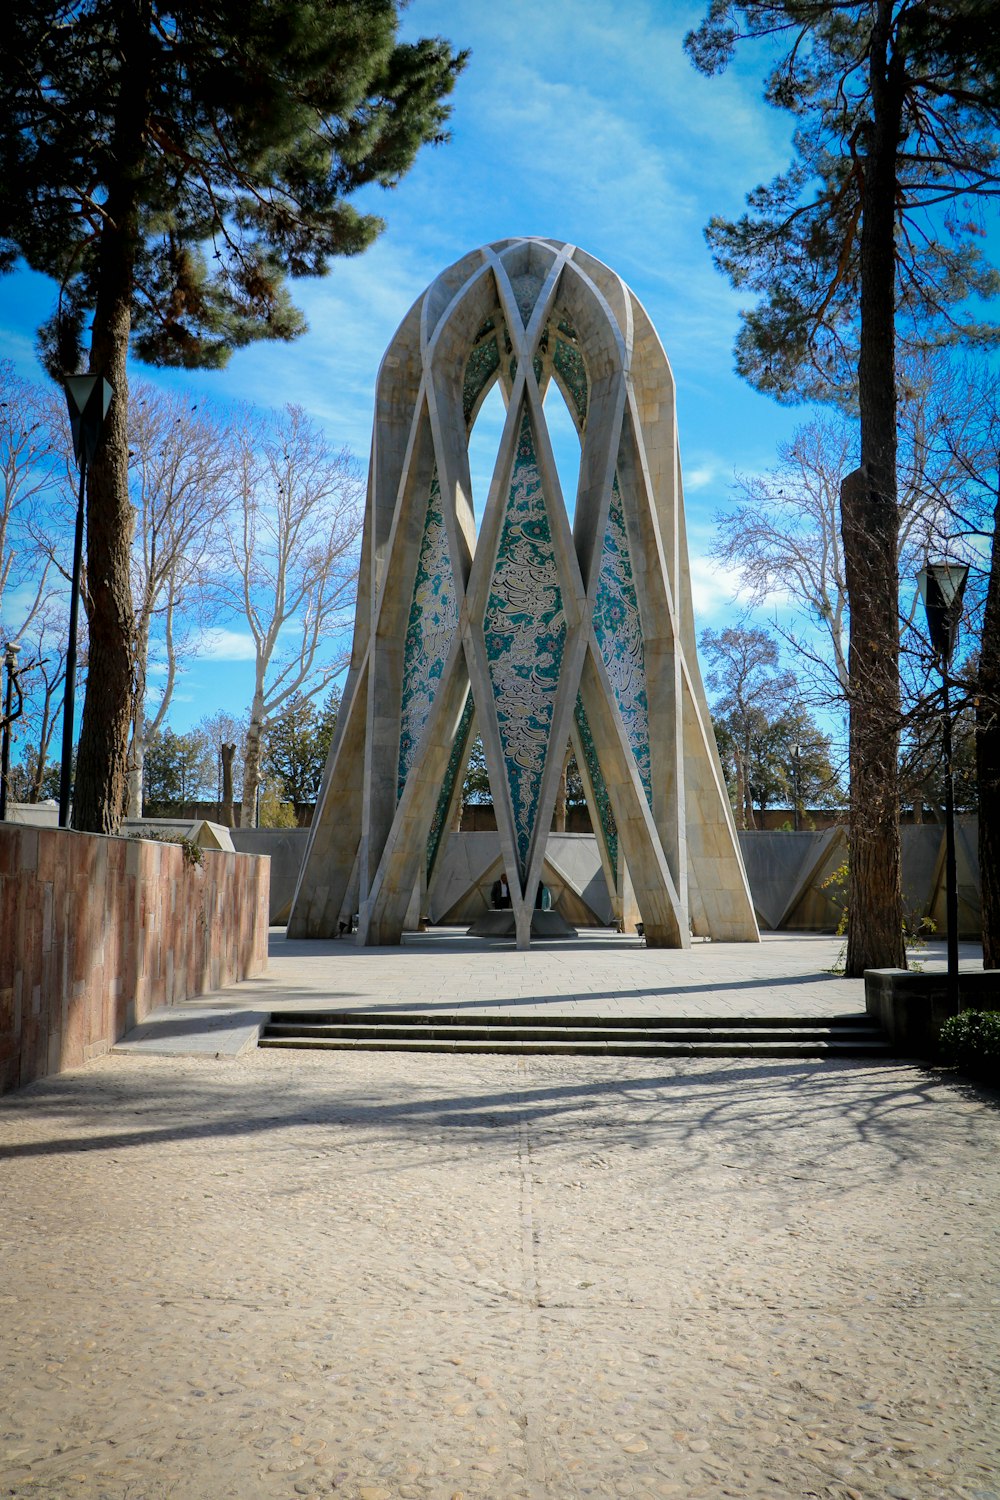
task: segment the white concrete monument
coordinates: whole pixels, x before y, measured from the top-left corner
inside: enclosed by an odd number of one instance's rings
[[[357,911],[359,944],[395,944],[421,914],[453,816],[475,727],[482,736],[519,948],[526,946],[567,746],[575,750],[616,916],[626,925],[641,919],[648,944],[684,948],[694,932],[721,940],[758,941],[758,932],[697,662],[684,522],[673,377],[647,313],[617,274],[573,245],[536,238],[504,240],[471,253],[443,272],[414,304],[386,352],[379,372],[355,632],[350,670],[289,921],[289,936],[330,936]],[[467,446],[473,422],[494,381],[500,384],[507,417],[477,535]],[[582,442],[579,477],[571,521],[553,455],[543,404],[552,381],[563,395]]]

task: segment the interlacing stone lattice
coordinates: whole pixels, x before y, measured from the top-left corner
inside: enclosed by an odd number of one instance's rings
[[[649,317],[616,274],[575,246],[544,239],[511,239],[476,250],[445,271],[414,304],[387,350],[379,375],[357,613],[350,672],[289,923],[291,936],[328,936],[357,911],[362,944],[395,943],[425,908],[456,806],[475,727],[482,738],[519,947],[527,946],[556,797],[570,746],[576,755],[617,920],[626,926],[640,919],[649,944],[683,948],[697,932],[723,940],[757,941],[758,933],[696,659],[672,373]],[[507,413],[488,495],[477,527],[469,465],[469,437],[484,398],[498,381]],[[563,495],[545,417],[546,393],[564,399],[582,445],[576,496]]]

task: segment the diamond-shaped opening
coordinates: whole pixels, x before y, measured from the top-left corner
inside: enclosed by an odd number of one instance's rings
[[[469,438],[469,460],[476,531],[478,535],[489,492],[501,440],[506,413],[500,381],[495,381],[479,410]]]
[[[543,405],[545,419],[564,502],[571,526],[574,518],[582,452],[579,435],[562,391],[557,382],[553,378],[546,389]]]

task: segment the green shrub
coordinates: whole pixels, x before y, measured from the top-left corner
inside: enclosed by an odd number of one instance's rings
[[[940,1041],[943,1060],[971,1076],[993,1085],[1000,1086],[1000,1012],[968,1010],[948,1019],[942,1027]]]

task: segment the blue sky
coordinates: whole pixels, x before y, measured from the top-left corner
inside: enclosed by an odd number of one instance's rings
[[[764,58],[751,47],[723,77],[708,80],[694,72],[680,44],[705,7],[643,0],[508,0],[501,6],[486,0],[413,0],[403,14],[404,36],[442,34],[473,53],[453,95],[452,143],[426,151],[398,189],[357,200],[387,219],[387,231],[367,255],[335,263],[328,278],[292,287],[309,321],[309,333],[291,345],[262,345],[236,354],[225,372],[176,375],[137,369],[136,374],[222,402],[299,403],[367,463],[375,375],[382,353],[409,306],[438,273],[470,248],[511,235],[537,234],[577,243],[612,267],[633,287],[658,330],[677,379],[680,433],[698,625],[718,628],[733,617],[733,582],[708,560],[715,512],[727,502],[734,471],[756,471],[774,463],[776,446],[806,416],[756,394],[732,373],[732,351],[740,299],[713,267],[701,232],[710,214],[737,215],[750,188],[774,175],[790,158],[790,122],[759,99]],[[212,653],[187,668],[168,718],[177,731],[224,706],[241,713],[252,691],[252,651],[235,621],[217,637]],[[40,374],[33,355],[34,326],[50,311],[53,290],[39,277],[20,274],[0,279],[0,351],[32,377]]]

